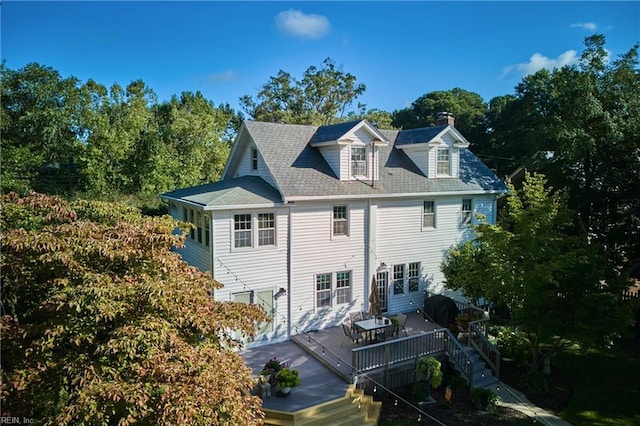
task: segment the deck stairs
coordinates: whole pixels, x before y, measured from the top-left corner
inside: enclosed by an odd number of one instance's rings
[[[337,426],[374,426],[378,424],[381,408],[381,402],[373,400],[371,396],[365,395],[363,389],[357,389],[352,385],[347,389],[346,396],[295,412],[288,412],[264,409],[265,415],[264,425],[269,426],[324,426],[328,425]]]
[[[464,350],[466,354],[465,359],[473,364],[473,374],[472,378],[467,380],[472,388],[484,388],[496,384],[498,380],[493,373],[492,369],[488,367],[478,352],[473,348],[469,346],[463,345],[462,348],[458,347],[452,350],[455,351]],[[456,358],[460,359],[460,357],[448,356],[449,360],[453,368],[460,373],[460,376],[466,379],[463,369],[455,361]]]

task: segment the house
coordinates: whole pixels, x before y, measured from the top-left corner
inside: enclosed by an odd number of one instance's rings
[[[298,125],[246,121],[241,126],[220,181],[173,191],[161,195],[169,204],[172,217],[195,224],[181,253],[187,262],[211,273],[224,287],[213,294],[216,299],[260,304],[274,320],[262,325],[253,345],[285,340],[301,332],[339,325],[352,311],[367,311],[371,285],[376,286],[382,310],[390,314],[411,311],[422,305],[425,292],[445,293],[440,265],[444,255],[451,246],[469,237],[471,224],[481,215],[492,224],[496,219],[496,199],[507,190],[502,181],[468,150],[469,143],[454,126],[453,117],[444,113],[435,127],[406,130],[380,130],[365,120],[322,126]]]

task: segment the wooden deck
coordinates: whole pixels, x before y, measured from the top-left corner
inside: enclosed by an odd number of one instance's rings
[[[402,347],[406,350],[393,351],[398,354],[416,351],[409,346],[418,344],[425,348],[429,345],[433,348],[434,352],[441,352],[443,349],[441,344],[431,343],[424,341],[431,332],[442,327],[424,319],[421,313],[412,312],[407,315],[406,331],[400,330],[398,338],[382,343],[364,346],[361,342],[355,343],[345,336],[342,327],[334,327],[316,331],[309,331],[292,336],[292,340],[347,382],[354,383],[354,376],[366,371],[379,376],[380,372],[370,366],[387,367],[395,362],[389,355],[390,342],[394,343],[396,348]],[[403,360],[395,359],[396,363]]]

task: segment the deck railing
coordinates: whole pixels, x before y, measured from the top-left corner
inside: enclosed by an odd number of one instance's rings
[[[427,356],[442,357],[446,354],[452,362],[456,364],[469,383],[473,385],[474,366],[469,354],[462,345],[448,329],[439,329],[426,333],[380,343],[352,349],[352,359],[353,377],[363,374],[381,381],[386,386],[395,387],[412,383],[415,378],[414,374],[417,361],[420,357]]]

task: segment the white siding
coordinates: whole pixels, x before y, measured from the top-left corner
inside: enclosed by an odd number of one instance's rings
[[[237,176],[239,177],[249,175],[262,177],[266,182],[275,187],[276,185],[268,171],[262,156],[258,149],[258,167],[257,171],[252,170],[252,150],[256,145],[250,144],[245,146],[245,148],[242,153],[238,165]]]
[[[347,205],[349,210],[349,236],[332,236],[332,226],[333,204],[297,204],[292,208],[291,275],[291,292],[290,296],[292,317],[292,335],[306,330],[319,329],[330,326],[338,325],[350,311],[359,311],[365,307],[365,279],[364,275],[365,255],[364,241],[366,204],[361,202],[355,203],[345,203],[335,205]],[[331,308],[315,308],[315,274],[332,273],[332,292],[335,297],[335,272],[351,271],[351,304],[336,305],[334,300]]]
[[[202,229],[203,234],[202,239],[202,243],[198,243],[197,239],[191,239],[189,233],[186,234],[185,246],[182,248],[176,248],[175,251],[181,255],[184,261],[196,267],[202,271],[209,272],[211,271],[211,264],[209,247],[205,247],[204,226]],[[169,212],[172,217],[180,221],[184,221],[183,214],[183,208],[187,208],[188,211],[192,210],[203,213],[203,211],[192,206],[175,204],[171,204]]]
[[[378,262],[386,265],[390,274],[390,284],[393,280],[393,265],[421,262],[421,284],[419,293],[408,293],[405,287],[405,293],[396,295],[390,289],[389,300],[389,312],[404,312],[413,310],[422,305],[425,290],[436,293],[446,292],[443,283],[444,278],[440,270],[442,258],[449,248],[470,236],[470,228],[460,226],[461,197],[441,197],[435,199],[436,229],[422,229],[422,213],[423,199],[414,199],[402,201],[380,201],[377,206],[376,245],[375,250]],[[474,203],[477,211],[481,211],[493,220],[493,197],[486,196],[474,198]]]
[[[341,156],[341,146],[328,146],[324,147],[319,147],[320,152],[324,158],[338,178],[342,177],[341,176],[340,160]]]
[[[339,180],[350,180],[350,163],[351,157],[350,150],[350,146],[339,146],[339,155],[340,169]]]
[[[255,215],[256,211],[215,212],[213,220],[213,231],[215,244],[214,253],[214,278],[225,286],[221,289],[215,291],[215,299],[223,301],[231,301],[235,293],[254,291],[254,303],[258,292],[265,290],[272,290],[275,295],[281,287],[287,289],[288,208],[273,209],[276,222],[276,246],[236,249],[232,248],[233,234],[233,215],[239,213],[250,213]],[[266,341],[288,340],[288,313],[287,295],[278,298],[273,301],[274,313],[273,331],[256,336],[256,344]]]
[[[425,148],[408,150],[404,151],[414,164],[421,170],[424,175],[428,177],[430,168],[429,157],[432,150],[429,150],[426,146]],[[433,162],[435,163],[435,156]],[[433,171],[433,166],[431,168]]]

